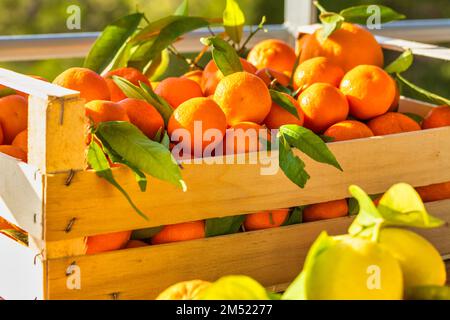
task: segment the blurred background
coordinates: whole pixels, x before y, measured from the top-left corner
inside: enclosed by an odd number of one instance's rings
[[[172,13],[182,0],[167,0],[163,1],[149,0],[33,0],[0,0],[0,36],[100,31],[110,22],[128,13],[138,10],[144,12],[149,20],[154,20]],[[337,11],[350,6],[361,4],[380,4],[389,6],[401,13],[405,14],[408,19],[423,19],[450,18],[450,0],[421,1],[403,0],[349,0],[345,1],[335,0],[320,0],[321,4],[330,11]],[[450,62],[437,61],[423,58],[416,58],[416,62],[413,68],[405,74],[406,77],[422,87],[446,97],[450,97]],[[6,68],[27,74],[39,75],[51,80],[62,71],[72,66],[79,66],[83,63],[82,59],[51,59],[53,60],[16,62],[0,62],[0,67]],[[267,24],[282,24],[284,20],[284,0],[237,0],[246,15],[247,24],[258,24],[262,16],[267,16]],[[225,4],[225,0],[190,0],[190,15],[213,17],[221,17]],[[68,30],[66,26],[67,8],[71,5],[78,5],[81,9],[81,30]],[[171,59],[171,66],[167,73],[172,74],[183,72],[186,67],[176,59]],[[387,53],[387,62],[395,58],[397,54]],[[439,43],[438,45],[449,47],[450,43]],[[404,92],[407,96],[412,94]]]

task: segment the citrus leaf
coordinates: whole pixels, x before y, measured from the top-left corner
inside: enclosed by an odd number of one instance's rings
[[[161,231],[163,227],[164,226],[160,226],[158,227],[147,228],[145,229],[134,230],[131,237],[132,240],[147,240],[151,238]]]
[[[107,26],[99,37],[95,42],[84,63],[84,67],[92,70],[98,73],[102,73],[110,64],[120,52],[120,50],[126,42],[128,38],[134,34],[140,23],[144,15],[140,13],[135,13],[121,18],[113,23]]]
[[[302,223],[303,221],[303,211],[306,206],[299,206],[292,209],[287,220],[283,223],[283,226],[293,225]]]
[[[158,36],[162,29],[169,25],[171,23],[178,20],[184,18],[181,16],[171,15],[155,21],[150,23],[132,37],[130,41],[133,43],[146,42],[150,40],[154,40]]]
[[[379,203],[378,210],[385,221],[384,224],[390,226],[402,226],[422,228],[433,228],[442,226],[445,222],[428,214],[422,200],[416,190],[411,186],[405,183],[400,183],[393,186],[384,194]]]
[[[163,136],[161,140],[161,144],[167,148],[168,150],[170,147],[170,139],[168,134],[167,131],[165,131]]]
[[[244,25],[245,25],[245,16],[238,4],[235,0],[227,0],[225,9],[223,13],[223,23],[227,34],[235,43],[239,44],[242,38]]]
[[[150,80],[151,81],[156,81],[160,79],[168,69],[170,62],[170,56],[168,51],[167,50],[163,50],[160,54],[151,61],[144,69],[144,73]]]
[[[245,215],[241,215],[237,216],[227,217],[220,218],[206,219],[206,237],[212,237],[217,236],[237,233],[241,227],[245,219]]]
[[[398,72],[396,76],[399,81],[404,85],[405,85],[411,89],[427,99],[432,102],[441,105],[450,105],[450,100],[446,98],[440,96],[436,94],[430,92],[412,83],[406,79],[402,77]]]
[[[357,200],[359,206],[359,210],[358,214],[348,230],[348,233],[355,236],[360,234],[366,229],[370,230],[375,227],[381,225],[383,219],[381,215],[370,197],[358,186],[353,185],[349,187],[349,191],[353,198]]]
[[[180,5],[176,10],[174,14],[174,15],[179,16],[188,16],[189,14],[189,1],[187,0],[183,0],[183,1]]]
[[[101,141],[107,145],[117,154],[132,166],[149,175],[161,180],[169,182],[185,190],[185,185],[182,179],[180,169],[169,150],[162,145],[149,139],[137,128],[129,122],[107,122],[99,124],[96,135]]]
[[[386,6],[380,5],[372,6],[374,5],[359,5],[361,6],[356,6],[345,9],[340,12],[340,15],[344,18],[346,22],[357,23],[357,24],[366,25],[369,18],[373,16],[379,12],[373,12],[372,8],[376,7],[379,11],[380,17],[380,22],[385,23],[398,20],[405,19],[405,15],[401,14],[390,8]]]
[[[336,138],[325,135],[319,135],[320,138],[326,143],[334,142],[336,140],[334,139]]]
[[[122,193],[134,210],[142,217],[146,220],[148,220],[148,218],[134,203],[128,194],[113,177],[113,174],[107,159],[102,149],[96,142],[92,141],[89,146],[87,158],[88,163],[96,173],[100,177],[104,179],[114,186],[118,191]]]
[[[419,286],[417,287],[406,288],[405,295],[405,300],[450,300],[450,287],[446,286]]]
[[[400,73],[407,71],[411,66],[414,60],[413,52],[409,49],[408,49],[402,53],[398,58],[388,65],[385,69],[385,71],[391,74]]]
[[[295,156],[291,148],[284,137],[285,136],[279,136],[279,161],[280,167],[286,176],[294,183],[301,188],[305,187],[306,183],[310,178],[309,174],[305,170],[305,165],[303,161],[297,156]]]
[[[343,170],[333,154],[328,147],[319,136],[314,133],[310,130],[306,128],[296,125],[284,125],[280,127],[280,134],[284,136],[289,145],[298,149],[310,157],[314,160],[319,162],[331,165],[340,170],[343,171]]]
[[[212,55],[214,60],[219,70],[226,76],[238,72],[243,71],[242,64],[237,53],[233,47],[229,43],[222,39],[218,37],[210,37],[208,38],[202,38],[201,42],[205,45],[212,47]]]
[[[269,297],[265,288],[255,280],[247,276],[239,275],[241,276],[235,276],[226,276],[221,278],[202,291],[199,297],[202,300],[269,300]]]
[[[321,41],[325,41],[329,36],[341,27],[343,22],[344,22],[344,18],[340,15],[336,13],[328,12],[320,14],[319,18],[322,23],[323,27],[322,31],[320,35],[320,39]]]
[[[279,106],[293,115],[298,119],[299,119],[299,117],[298,112],[296,107],[291,101],[291,100],[280,92],[275,90],[270,89],[270,94],[273,102],[274,102]]]
[[[142,100],[146,100],[145,94],[141,88],[133,84],[129,81],[121,77],[117,76],[113,76],[112,78],[114,82],[123,92],[128,98],[138,99]]]
[[[423,123],[424,118],[421,116],[413,113],[407,112],[402,113],[407,116],[413,120],[420,125],[421,125],[422,121]]]

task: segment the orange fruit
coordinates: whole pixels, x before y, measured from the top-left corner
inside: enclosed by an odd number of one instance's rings
[[[393,80],[394,82],[396,91],[395,92],[394,99],[388,111],[391,112],[398,112],[399,107],[400,103],[401,94],[400,89],[397,82],[394,80]]]
[[[111,77],[115,76],[121,77],[140,87],[139,82],[147,84],[149,86],[151,86],[149,79],[142,73],[138,69],[127,67],[123,67],[125,68],[121,68],[108,72],[104,77],[106,82],[111,96],[111,101],[116,102],[120,101],[127,98],[127,97],[119,87],[115,83]]]
[[[20,148],[27,153],[28,153],[28,130],[24,130],[16,136],[12,143],[12,145]]]
[[[27,162],[27,153],[20,148],[15,146],[7,145],[0,145],[0,153],[3,153],[12,157],[24,161],[22,162]]]
[[[247,215],[244,222],[244,226],[246,231],[258,230],[279,227],[285,222],[287,218],[289,213],[289,209],[280,209],[276,210],[263,211]]]
[[[1,123],[0,125],[0,145],[4,144],[3,143],[4,138],[3,131],[1,127]]]
[[[309,222],[321,220],[330,219],[347,216],[349,212],[349,209],[346,198],[342,200],[338,200],[321,203],[309,205],[303,211],[303,222]]]
[[[201,86],[205,96],[210,96],[214,94],[219,83],[224,77],[224,76],[215,63],[214,60],[210,60],[210,61],[206,66],[203,72],[201,83]],[[255,66],[254,66],[245,59],[240,58],[242,65],[244,71],[250,73],[255,74],[257,70]]]
[[[196,82],[187,78],[180,78],[170,77],[172,78],[167,78],[160,82],[156,88],[155,93],[162,97],[175,109],[181,104],[193,98],[203,97],[203,93],[200,85]]]
[[[302,91],[314,83],[327,83],[332,85],[338,87],[344,75],[344,71],[339,66],[332,63],[328,58],[322,57],[316,57],[305,61],[299,65],[295,71],[294,76],[294,86],[295,90],[299,89]]]
[[[349,102],[351,115],[358,119],[365,120],[381,115],[387,112],[393,103],[396,95],[396,83],[384,70],[376,66],[368,65],[360,65],[345,74],[340,85],[340,89],[346,96]]]
[[[294,48],[293,48],[283,41],[276,39],[267,39],[256,44],[250,51],[248,55],[247,60],[251,63],[258,69],[269,68],[282,73],[291,74],[297,59]]]
[[[110,100],[110,94],[108,86],[104,78],[99,75],[93,71],[89,69],[75,67],[77,68],[71,68],[65,71],[55,78],[53,82],[54,84],[73,90],[80,92],[80,96],[88,102],[95,100]]]
[[[349,107],[346,97],[335,87],[329,84],[323,83],[315,83],[310,86],[300,94],[298,99],[300,107],[303,112],[305,117],[304,124],[305,127],[317,133],[322,132],[335,123],[345,120],[348,117]]]
[[[129,119],[130,119],[130,122],[140,129],[145,135],[151,139],[155,138],[155,135],[160,131],[164,130],[164,121],[162,117],[158,111],[150,104],[143,100],[128,98],[118,103],[125,109]]]
[[[172,137],[177,129],[184,129],[190,134],[191,142],[191,147],[194,152],[196,143],[200,146],[200,137],[201,139],[201,143],[202,151],[213,142],[205,140],[203,136],[206,131],[210,129],[216,129],[220,131],[222,138],[225,134],[226,128],[226,120],[225,115],[219,106],[212,99],[206,98],[194,98],[185,102],[175,109],[168,123],[168,132],[170,137]],[[195,135],[195,125],[199,126],[201,123],[201,137]],[[219,141],[213,141],[216,143],[220,143],[222,139]]]
[[[11,95],[1,98],[0,99],[0,125],[2,129],[3,137],[3,143],[7,144],[11,144],[15,137],[21,132],[27,129],[28,123],[28,105],[26,99],[18,95]]]
[[[450,107],[448,106],[442,106],[438,107],[432,108],[425,118],[422,123],[422,128],[424,129],[428,129],[441,127],[450,126]]]
[[[279,84],[283,86],[286,87],[289,85],[290,79],[287,75],[284,74],[269,68],[264,68],[257,71],[256,74],[259,77],[265,82],[268,87],[272,82],[275,78]]]
[[[419,194],[424,202],[430,202],[439,201],[443,200],[450,199],[450,182],[443,182],[445,183],[440,183],[426,186],[418,187],[417,186],[416,190]]]
[[[371,129],[375,136],[379,136],[399,133],[406,132],[422,130],[419,124],[407,116],[400,113],[389,112],[385,114],[368,121],[368,125],[370,129]]]
[[[199,280],[193,280],[189,281],[181,282],[171,286],[162,292],[155,300],[195,300],[203,290],[210,286],[211,284],[210,282]]]
[[[274,102],[272,102],[271,110],[267,116],[264,121],[265,125],[270,129],[279,129],[282,125],[291,124],[295,124],[303,127],[304,119],[304,115],[297,100],[288,94],[282,93],[283,95],[287,97],[296,108],[298,114],[298,118],[293,115],[289,112]]]
[[[189,79],[195,82],[201,86],[202,76],[203,78],[203,71],[201,70],[192,70],[194,71],[190,71],[184,74],[182,77],[185,78]]]
[[[149,246],[149,244],[143,241],[139,240],[129,240],[125,248],[127,249],[136,248],[144,247]]]
[[[88,237],[86,246],[87,246],[86,254],[93,254],[123,249],[127,244],[131,236],[132,232],[130,231],[123,232],[119,232],[101,235],[92,236]]]
[[[90,102],[85,105],[86,115],[96,125],[103,122],[118,121],[129,121],[126,109],[121,105],[115,102],[98,100],[95,100]]]
[[[224,140],[224,154],[230,155],[233,154],[239,154],[244,153],[255,152],[263,149],[264,145],[267,145],[267,143],[264,139],[270,142],[270,134],[267,129],[258,124],[250,122],[242,122],[238,123],[227,130]],[[229,142],[233,140],[233,143]]]
[[[382,67],[384,63],[384,59],[382,49],[372,34],[364,28],[354,24],[344,22],[339,30],[336,31],[324,41],[320,40],[323,32],[323,28],[318,29],[313,35],[301,38],[300,57],[300,63],[312,58],[321,56],[330,59],[332,63],[341,67],[344,71],[348,71],[359,65],[373,65]]]
[[[194,222],[190,222],[164,226],[162,230],[153,237],[151,241],[153,245],[191,240],[205,238],[205,225],[204,221],[196,221]]]
[[[361,122],[354,120],[346,120],[337,123],[328,128],[324,133],[324,135],[330,137],[334,139],[333,141],[343,141],[348,140],[365,138],[374,136],[374,135],[370,128],[365,124]]]
[[[238,72],[225,77],[218,85],[214,95],[214,99],[218,104],[225,114],[227,119],[227,124],[231,126],[241,122],[248,122],[262,123],[269,113],[272,105],[271,97],[265,82],[255,75],[245,72]]]

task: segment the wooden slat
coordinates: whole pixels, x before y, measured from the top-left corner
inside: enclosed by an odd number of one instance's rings
[[[38,169],[3,154],[0,154],[0,216],[40,238],[43,236],[43,203],[44,199],[43,192],[43,178]]]
[[[303,262],[311,244],[324,229],[331,235],[344,234],[353,219],[347,218],[336,219],[254,232],[250,232],[186,242],[119,251],[97,255],[48,260],[48,299],[55,299],[137,299],[151,299],[167,287],[178,282],[193,279],[200,279],[214,281],[222,276],[230,274],[243,274],[251,276],[267,287],[280,288],[285,284],[291,282],[301,270]],[[420,233],[426,236],[443,254],[450,253],[450,235],[449,226]],[[66,269],[74,264],[80,268],[81,276],[81,290],[66,290]],[[428,205],[430,213],[450,222],[450,200]]]
[[[312,177],[305,189],[301,189],[287,179],[281,169],[274,175],[261,175],[261,166],[253,164],[239,165],[217,165],[197,164],[185,165],[183,175],[189,190],[185,193],[167,183],[150,179],[149,188],[146,193],[140,192],[131,171],[123,169],[115,170],[114,174],[119,183],[126,189],[137,204],[150,218],[148,222],[134,213],[122,195],[106,182],[96,176],[94,172],[78,172],[69,187],[65,187],[66,175],[47,175],[46,231],[46,240],[51,241],[82,237],[87,235],[143,228],[148,227],[258,211],[320,202],[348,197],[348,185],[357,184],[371,194],[383,192],[393,184],[399,182],[406,182],[416,186],[433,184],[450,180],[450,127],[436,129],[335,143],[331,143],[330,147],[344,169],[343,174],[332,167],[318,163],[299,153],[306,163],[306,168]],[[71,232],[65,232],[66,226],[75,218]],[[275,153],[273,160],[277,158]]]

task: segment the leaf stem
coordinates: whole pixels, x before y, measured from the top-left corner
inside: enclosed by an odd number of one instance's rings
[[[203,68],[194,60],[188,58],[179,52],[175,47],[171,45],[167,48],[169,52],[181,60],[182,60],[187,63],[190,68],[195,68],[201,70],[203,70]]]

